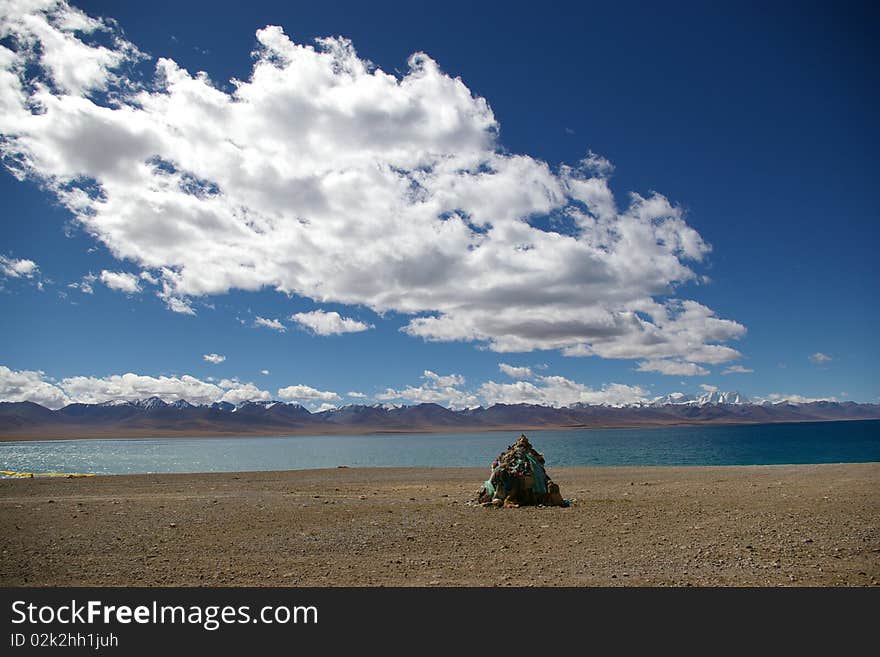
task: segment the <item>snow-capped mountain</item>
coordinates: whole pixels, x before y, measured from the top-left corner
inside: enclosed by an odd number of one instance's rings
[[[252,435],[306,434],[470,430],[501,429],[516,431],[535,428],[585,428],[665,426],[687,424],[718,424],[880,419],[880,405],[790,398],[751,402],[738,392],[710,391],[698,396],[675,394],[628,406],[578,404],[563,408],[530,404],[495,404],[487,408],[452,410],[436,404],[427,403],[410,406],[384,405],[350,405],[323,411],[311,412],[300,404],[270,401],[240,404],[219,402],[209,405],[194,405],[182,400],[168,403],[156,397],[135,402],[127,401],[98,404],[74,403],[53,411],[31,402],[0,402],[0,435],[52,437],[138,436],[169,435]]]
[[[371,408],[387,411],[391,411],[399,409],[404,407],[404,404],[386,403],[378,403],[371,406]]]
[[[131,402],[133,406],[146,410],[150,410],[154,409],[167,407],[169,405],[157,395],[144,400],[139,400]]]
[[[718,391],[707,391],[703,394],[695,397],[678,392],[655,398],[650,404],[650,406],[659,407],[670,405],[701,406],[726,404],[731,405],[743,405],[752,403],[750,399],[737,391],[728,392]]]
[[[97,405],[103,408],[107,408],[125,406],[133,406],[132,402],[124,399],[116,399],[114,400],[110,400]]]

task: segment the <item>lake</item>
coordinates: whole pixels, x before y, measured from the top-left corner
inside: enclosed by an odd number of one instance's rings
[[[355,467],[395,466],[488,467],[493,459],[519,436],[516,432],[381,434],[341,436],[292,436],[200,438],[94,439],[0,443],[0,470],[35,472],[75,472],[109,474],[254,471],[336,467],[340,465]],[[527,435],[538,450],[544,452],[548,466],[726,465],[862,462],[880,461],[880,420],[867,421],[724,426],[698,426],[626,429],[529,431]]]

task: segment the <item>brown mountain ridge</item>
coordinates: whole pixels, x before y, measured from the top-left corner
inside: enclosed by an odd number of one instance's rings
[[[0,441],[67,438],[256,435],[297,435],[350,434],[390,432],[437,432],[544,429],[645,427],[686,425],[746,424],[880,419],[880,405],[825,401],[807,403],[673,404],[615,407],[578,404],[561,408],[528,404],[501,404],[462,410],[453,410],[431,403],[395,407],[382,405],[351,405],[315,413],[298,404],[278,402],[246,402],[237,406],[223,402],[198,407],[181,400],[170,404],[154,397],[143,401],[96,404],[71,404],[55,411],[32,402],[0,402]]]

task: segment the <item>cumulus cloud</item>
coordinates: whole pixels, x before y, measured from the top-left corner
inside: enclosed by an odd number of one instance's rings
[[[11,258],[0,254],[0,275],[11,278],[32,278],[39,273],[39,266],[32,260]]]
[[[248,401],[267,401],[271,400],[271,394],[267,391],[261,389],[257,386],[251,383],[242,383],[235,379],[231,380],[224,379],[217,385],[225,391],[219,400],[234,404],[239,404]]]
[[[160,280],[147,271],[142,271],[139,275],[140,279],[151,285],[158,285]]]
[[[242,383],[235,379],[225,379],[217,383],[205,381],[189,375],[156,377],[131,373],[101,377],[87,376],[72,376],[56,382],[48,380],[42,371],[14,371],[0,365],[0,401],[33,401],[49,408],[59,408],[69,403],[102,403],[107,401],[122,400],[134,401],[155,396],[169,402],[183,399],[195,404],[208,404],[218,401],[226,401],[233,403],[250,400],[267,400],[271,398],[269,393],[249,383]]]
[[[700,384],[700,388],[706,392],[715,392],[719,390],[718,386],[707,384]]]
[[[172,311],[193,314],[190,298],[233,290],[271,289],[325,303],[339,303],[406,315],[405,333],[431,341],[474,341],[501,353],[557,348],[570,355],[718,364],[740,355],[726,343],[743,335],[745,327],[692,300],[677,298],[683,285],[701,280],[694,269],[711,249],[687,222],[681,208],[659,193],[634,194],[619,208],[609,183],[610,163],[591,152],[579,163],[554,167],[529,155],[509,153],[499,141],[499,125],[488,103],[423,52],[411,56],[402,75],[389,74],[361,58],[345,38],[320,38],[312,45],[295,43],[276,25],[257,30],[252,71],[225,90],[203,73],[191,73],[169,58],[156,59],[154,82],[143,86],[128,75],[144,57],[110,22],[94,19],[62,2],[5,4],[0,26],[0,144],[5,165],[19,178],[32,177],[52,191],[80,225],[115,256],[156,274],[160,296]]]
[[[175,313],[191,315],[197,315],[188,300],[183,299],[162,293],[158,296],[164,300],[168,309]]]
[[[93,285],[96,280],[98,280],[98,276],[90,273],[84,276],[81,281],[68,283],[68,288],[77,289],[84,294],[93,294]]]
[[[754,372],[754,370],[738,365],[732,365],[724,369],[721,373],[723,375],[733,374],[740,373],[745,374]]]
[[[280,388],[277,390],[278,398],[283,400],[332,401],[339,400],[340,396],[336,393],[331,391],[322,391],[306,385],[299,384]]]
[[[341,316],[338,312],[328,312],[321,310],[316,310],[309,312],[292,314],[290,319],[305,328],[318,335],[334,335],[366,331],[374,326],[351,318]]]
[[[461,390],[459,386],[465,385],[465,378],[459,374],[440,375],[430,370],[424,370],[422,377],[423,383],[418,386],[408,386],[402,389],[388,388],[383,392],[375,396],[377,400],[384,401],[402,400],[411,403],[434,403],[446,406],[453,409],[461,409],[479,406],[479,400],[473,393]]]
[[[214,364],[219,364],[225,361],[226,357],[222,355],[214,353],[210,353],[208,354],[204,354],[203,357],[204,361]]]
[[[424,379],[432,385],[442,387],[462,385],[465,383],[465,379],[462,375],[458,374],[440,375],[430,370],[424,370],[422,377]]]
[[[820,352],[817,352],[809,356],[809,360],[815,364],[820,365],[825,364],[832,361],[833,359],[832,357],[824,353]]]
[[[287,328],[280,320],[274,319],[264,318],[258,315],[254,321],[254,326],[268,328],[280,332],[286,332]]]
[[[442,405],[455,410],[480,406],[479,399],[474,395],[451,386],[440,387],[428,383],[418,386],[408,386],[401,389],[387,388],[381,393],[376,395],[376,399],[382,401],[393,401],[397,400],[415,404],[426,403],[432,403]]]
[[[63,390],[50,382],[46,381],[44,372],[27,370],[14,371],[7,367],[0,365],[0,401],[19,402],[28,401],[36,403],[51,409],[57,409],[69,403],[69,399]]]
[[[709,370],[694,363],[674,360],[650,360],[638,363],[637,371],[644,372],[657,372],[665,375],[676,376],[702,376],[710,374]]]
[[[773,393],[767,396],[767,400],[779,403],[784,403],[803,404],[824,401],[837,401],[837,398],[833,396],[829,397],[809,397],[796,394]]]
[[[504,363],[499,363],[498,367],[500,371],[511,378],[520,379],[527,379],[532,377],[533,373],[530,367],[520,367],[514,366]]]
[[[110,289],[120,291],[130,295],[141,291],[138,277],[133,274],[126,272],[117,272],[102,270],[99,276],[100,281]]]
[[[132,373],[102,377],[93,377],[77,376],[64,379],[58,384],[69,396],[72,401],[83,403],[100,403],[105,401],[122,399],[131,401],[156,396],[168,402],[184,399],[194,404],[204,404],[220,401],[240,400],[243,396],[237,386],[220,386],[200,380],[190,375],[154,377]]]
[[[620,405],[646,401],[647,391],[639,387],[615,383],[606,385],[598,390],[560,376],[536,376],[533,381],[517,381],[513,383],[484,382],[475,390],[461,389],[465,382],[464,377],[456,374],[440,376],[427,369],[422,376],[423,382],[420,386],[410,386],[400,389],[389,388],[375,397],[379,400],[392,401],[398,400],[413,403],[437,403],[453,409],[471,408],[481,405],[489,406],[497,403],[510,404],[526,403],[558,407],[570,406],[574,403]]]
[[[595,405],[603,404],[616,406],[645,401],[648,392],[640,387],[615,383],[606,385],[597,390],[585,385],[560,376],[540,376],[535,382],[519,381],[512,383],[497,383],[492,380],[481,385],[478,393],[487,405],[498,403],[511,404],[524,403],[560,407],[569,406],[576,403]]]
[[[263,375],[269,375],[270,373],[271,372],[267,369],[264,369],[259,372]]]
[[[350,391],[346,393],[347,397],[355,399],[364,399],[368,397],[366,394],[360,392],[354,391]]]

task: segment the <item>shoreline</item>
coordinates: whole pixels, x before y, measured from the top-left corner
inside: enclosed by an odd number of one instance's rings
[[[487,468],[358,468],[194,474],[101,475],[78,479],[0,479],[0,524],[9,530],[0,535],[0,586],[528,586],[880,586],[880,463],[836,464],[727,466],[634,466],[550,467],[549,474],[572,504],[569,508],[490,509],[467,505],[486,476]]]
[[[513,432],[517,433],[541,431],[572,431],[681,428],[702,427],[761,426],[795,424],[821,424],[843,422],[876,422],[880,420],[873,418],[851,418],[811,419],[790,419],[775,421],[738,421],[643,423],[612,423],[593,425],[527,425],[459,427],[442,427],[399,429],[367,429],[354,433],[348,428],[332,431],[317,432],[304,429],[283,429],[278,431],[256,428],[233,432],[221,432],[209,430],[156,430],[135,428],[121,432],[116,429],[107,429],[100,427],[75,428],[65,431],[55,428],[45,431],[0,432],[0,443],[21,442],[40,442],[72,440],[116,440],[164,438],[215,438],[282,437],[369,436],[420,434],[430,435],[441,434]]]
[[[336,466],[294,469],[205,471],[116,473],[39,471],[0,471],[0,481],[58,479],[99,478],[177,477],[230,476],[240,477],[245,476],[257,477],[262,475],[275,476],[296,473],[327,473],[342,470],[375,471],[429,472],[442,471],[487,471],[489,468],[478,466],[427,466],[347,465],[341,464]],[[681,469],[686,470],[726,468],[736,469],[761,468],[789,468],[819,466],[880,466],[880,461],[834,461],[826,462],[740,464],[655,464],[623,465],[619,464],[579,466],[568,466],[548,467],[548,471],[615,470]]]

